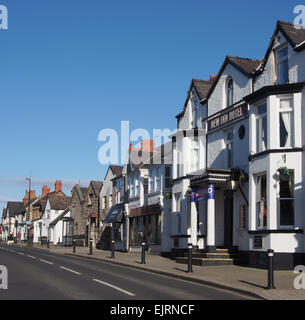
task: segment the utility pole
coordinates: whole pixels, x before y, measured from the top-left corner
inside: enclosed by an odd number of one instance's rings
[[[29,228],[28,223],[30,216],[30,203],[31,195],[30,197],[31,191],[31,171],[30,174],[30,178],[26,178],[26,182],[27,181],[29,182],[29,186],[28,201],[28,210],[26,218],[26,222],[27,234],[27,241],[28,243],[29,235]]]

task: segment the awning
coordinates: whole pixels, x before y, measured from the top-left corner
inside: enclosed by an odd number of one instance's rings
[[[124,209],[124,203],[122,203],[114,206],[110,209],[107,215],[105,220],[102,222],[106,223],[109,223],[122,222]]]

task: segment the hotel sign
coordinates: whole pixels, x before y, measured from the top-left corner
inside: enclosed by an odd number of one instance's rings
[[[210,132],[218,129],[225,126],[229,125],[229,124],[234,122],[248,115],[248,107],[246,103],[243,104],[238,106],[208,121],[208,132]]]

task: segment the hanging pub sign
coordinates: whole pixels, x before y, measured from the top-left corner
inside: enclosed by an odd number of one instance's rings
[[[200,189],[192,190],[191,197],[191,201],[194,202],[198,202],[203,201],[209,199],[214,199],[214,186],[210,184],[208,188],[204,188]]]
[[[248,115],[248,107],[246,103],[243,104],[238,106],[210,120],[208,120],[208,132],[210,132],[218,129],[227,125]]]

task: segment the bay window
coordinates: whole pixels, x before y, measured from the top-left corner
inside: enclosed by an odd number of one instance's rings
[[[267,103],[263,103],[257,107],[256,122],[256,126],[257,152],[261,152],[266,150],[267,148]]]
[[[293,170],[289,170],[289,175],[284,178],[280,178],[280,225],[283,226],[293,226],[294,224],[294,172]]]
[[[291,98],[287,98],[285,99],[281,99],[280,102],[279,118],[280,124],[280,147],[282,148],[286,148],[293,147],[294,145],[294,124],[293,105],[292,100]]]
[[[267,178],[266,174],[262,174],[264,175],[258,175],[255,177],[256,189],[256,206],[257,226],[259,228],[263,228],[267,227],[267,217],[268,213],[267,208]]]

